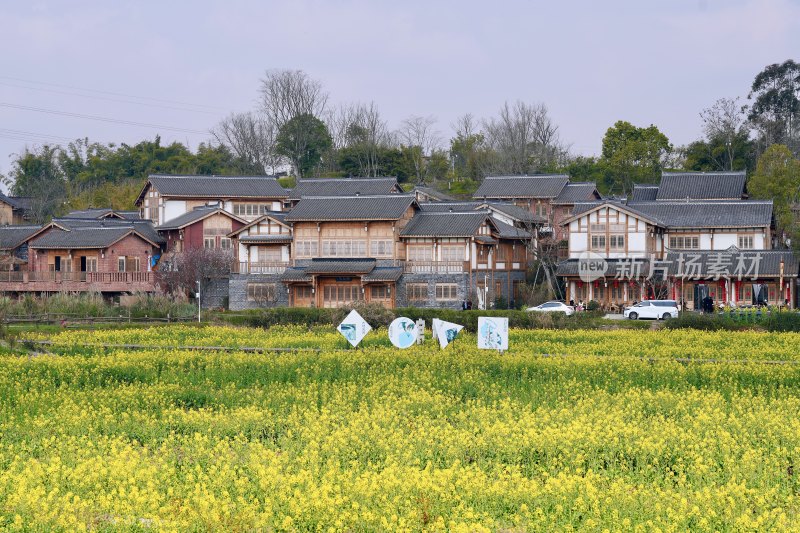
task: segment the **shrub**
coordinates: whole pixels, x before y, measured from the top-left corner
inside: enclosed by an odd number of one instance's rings
[[[587,311],[595,311],[600,309],[600,305],[597,301],[593,300],[590,300],[587,305],[586,308]]]

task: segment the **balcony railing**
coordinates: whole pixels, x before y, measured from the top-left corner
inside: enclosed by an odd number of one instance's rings
[[[407,273],[460,273],[465,271],[465,262],[461,261],[408,261],[404,263],[404,271]]]
[[[153,272],[95,272],[73,271],[69,272],[55,271],[1,271],[0,276],[0,283],[9,282],[26,284],[49,283],[76,283],[99,284],[149,284],[154,281]]]
[[[234,273],[245,274],[281,274],[290,266],[289,262],[240,262],[234,264]]]

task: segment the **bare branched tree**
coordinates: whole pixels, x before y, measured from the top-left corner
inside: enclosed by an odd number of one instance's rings
[[[718,139],[726,145],[727,166],[731,170],[736,154],[736,136],[746,134],[748,130],[747,118],[738,98],[723,98],[716,101],[713,106],[700,112],[700,116],[703,122],[703,130],[709,141]]]
[[[239,158],[246,162],[250,166],[261,168],[264,173],[273,174],[284,162],[282,157],[276,154],[275,147],[277,128],[264,116],[251,111],[246,113],[233,113],[221,121],[211,132],[215,140],[220,144],[225,146]]]
[[[501,109],[498,117],[485,121],[483,125],[487,140],[496,153],[495,172],[509,174],[525,174],[538,171],[560,161],[564,157],[566,149],[560,142],[557,126],[549,115],[547,107],[543,104],[528,104],[518,101],[511,106],[506,102]]]
[[[435,150],[441,147],[442,139],[439,131],[435,130],[436,120],[434,116],[411,116],[403,121],[400,128],[397,132],[397,136],[400,143],[408,148],[412,150],[412,160],[417,180],[419,183],[424,182],[426,158]]]
[[[451,125],[451,127],[454,131],[457,137],[466,138],[481,133],[480,124],[478,120],[470,113],[467,113],[458,117]]]
[[[163,291],[169,294],[187,294],[194,293],[198,280],[203,287],[211,280],[228,276],[230,274],[233,263],[233,255],[231,250],[203,248],[191,248],[182,252],[174,254],[167,258],[162,259],[156,272],[157,283]]]
[[[351,157],[355,158],[358,164],[360,176],[373,177],[378,176],[380,163],[379,158],[381,149],[387,147],[391,141],[387,123],[383,120],[377,107],[374,102],[369,104],[358,103],[340,106],[328,116],[328,126],[332,136],[335,149],[340,150],[348,149]]]
[[[291,119],[301,115],[307,114],[317,117],[323,117],[327,106],[328,94],[323,88],[320,82],[311,78],[303,70],[269,70],[261,81],[261,107],[269,122],[278,130]]]

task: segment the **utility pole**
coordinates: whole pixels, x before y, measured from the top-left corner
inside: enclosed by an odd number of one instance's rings
[[[197,291],[196,295],[198,303],[198,323],[202,322],[201,321],[201,297],[200,286],[200,282],[198,279],[197,284]]]

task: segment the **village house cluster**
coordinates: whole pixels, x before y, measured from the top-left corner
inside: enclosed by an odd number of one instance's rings
[[[669,298],[692,310],[708,295],[719,305],[795,305],[798,261],[774,230],[772,202],[748,199],[744,172],[664,173],[659,185],[637,185],[630,199],[603,199],[594,183],[571,182],[566,175],[505,176],[487,177],[469,202],[457,200],[422,186],[405,193],[394,178],[302,179],[290,190],[269,176],[150,176],[137,199],[135,212],[95,209],[74,211],[43,226],[25,224],[28,199],[0,196],[0,291],[10,295],[92,291],[114,296],[159,290],[157,271],[169,264],[170,258],[192,249],[218,249],[231,253],[230,273],[208,282],[206,305],[240,309],[277,306],[340,307],[357,301],[376,302],[388,307],[411,306],[457,308],[520,304],[528,270],[539,261],[552,261],[565,284],[567,301],[595,301],[609,310],[644,299]],[[600,265],[588,273],[585,265]]]

